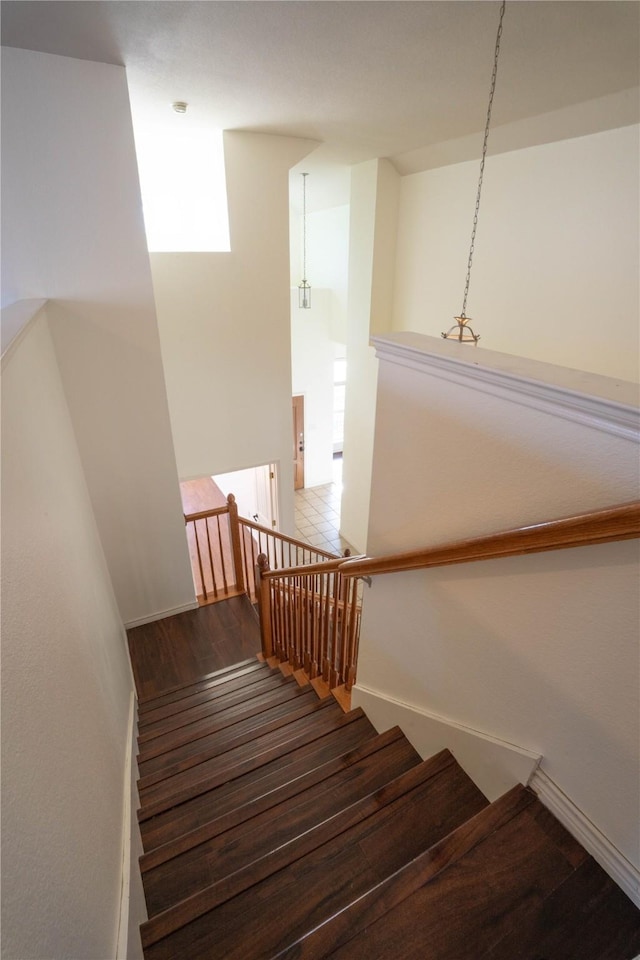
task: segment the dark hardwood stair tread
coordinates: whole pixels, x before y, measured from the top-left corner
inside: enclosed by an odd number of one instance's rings
[[[245,805],[247,819],[221,833],[202,841],[145,873],[145,893],[150,917],[183,899],[241,869],[294,839],[365,797],[420,763],[420,759],[406,738],[399,738],[374,752],[370,751],[355,762],[329,773],[321,780],[316,779],[294,797],[289,790],[279,791],[285,795],[279,803],[260,813],[253,804]]]
[[[531,808],[534,798],[531,792],[518,785],[491,804],[486,806],[446,836],[384,878],[377,884],[360,896],[345,903],[343,907],[321,924],[307,931],[276,954],[279,960],[307,960],[327,956],[402,902],[436,875],[522,811]]]
[[[275,693],[251,702],[251,706],[237,707],[225,712],[206,722],[201,720],[194,728],[182,728],[172,734],[162,738],[147,755],[138,755],[138,767],[141,778],[201,751],[208,744],[223,744],[230,739],[234,739],[247,730],[254,730],[258,727],[283,714],[294,711],[303,699],[305,701],[311,696],[313,702],[314,693],[309,687],[303,688],[294,681]]]
[[[280,672],[262,663],[256,663],[256,666],[248,667],[239,672],[210,682],[203,688],[173,699],[166,703],[156,705],[144,712],[138,712],[138,726],[141,731],[158,721],[205,702],[215,700],[233,691],[246,689],[249,685],[271,676],[277,676]]]
[[[331,954],[332,960],[369,960],[373,952],[378,960],[390,960],[400,955],[407,960],[478,960],[507,936],[519,936],[520,926],[532,903],[540,904],[574,871],[574,867],[525,809],[439,872],[419,889]],[[415,923],[415,916],[420,916],[420,924]]]
[[[185,708],[159,720],[149,723],[143,727],[138,736],[138,741],[140,752],[151,747],[154,740],[182,727],[206,718],[212,717],[236,706],[249,705],[252,700],[288,686],[296,682],[294,677],[284,677],[278,670],[248,686],[229,691],[213,698],[206,697],[203,701],[192,704],[187,704]]]
[[[178,836],[140,857],[140,869],[143,874],[194,847],[229,831],[246,822],[264,814],[290,799],[294,800],[317,784],[322,784],[330,777],[400,742],[405,750],[409,751],[414,763],[420,763],[420,757],[409,743],[399,727],[394,727],[382,734],[378,734],[365,740],[353,748],[327,760],[313,757],[308,769],[293,777],[290,773],[285,781],[267,790],[258,782],[245,801],[236,793],[233,805],[224,812],[219,812],[220,803],[215,800],[212,791],[209,812],[212,818],[205,822],[201,822],[188,832],[183,832]]]
[[[280,735],[257,738],[251,743],[240,746],[235,750],[206,762],[180,776],[180,787],[174,778],[149,788],[153,795],[146,797],[138,814],[139,819],[146,819],[193,798],[199,794],[238,778],[245,773],[320,737],[327,732],[359,718],[364,715],[362,711],[351,711],[354,716],[345,715],[337,704],[329,699],[320,702],[313,715],[276,731]]]
[[[290,736],[289,728],[296,723],[311,719],[319,710],[326,709],[315,695],[313,689],[306,688],[298,698],[274,709],[275,717],[266,719],[262,724],[242,724],[238,729],[234,726],[211,737],[196,741],[194,752],[140,778],[138,782],[138,792],[144,807],[146,799],[154,797],[158,792],[165,793],[175,785],[179,785],[189,772],[219,758],[224,758],[245,746],[252,749],[268,741],[272,743],[278,742],[278,738]]]
[[[243,808],[268,796],[275,790],[310,773],[350,751],[364,747],[377,735],[370,722],[361,712],[354,711],[335,718],[334,725],[315,736],[312,731],[295,742],[284,744],[273,751],[263,754],[262,760],[237,776],[222,782],[214,781],[200,793],[178,806],[141,821],[139,825],[144,849],[148,852],[175,840],[207,823],[213,817],[232,816],[238,807]]]
[[[540,903],[531,897],[524,916],[520,917],[518,928],[483,955],[482,960],[539,960],[543,958],[578,958],[582,960],[633,960],[640,951],[640,911],[595,861],[588,855],[568,878]]]
[[[161,694],[157,694],[151,697],[141,697],[139,700],[139,709],[147,709],[149,705],[181,691],[185,689],[196,687],[201,684],[205,684],[210,681],[216,679],[245,667],[258,663],[265,663],[263,661],[254,656],[224,667],[199,677],[195,680],[173,685],[164,689]]]
[[[278,944],[283,932],[277,904],[282,902],[283,888],[287,888],[286,911],[288,924],[318,922],[332,914],[361,882],[365,891],[389,871],[428,847],[488,803],[447,751],[414,768],[274,852],[142,924],[141,933],[148,957],[257,957]],[[248,905],[260,901],[260,917]],[[266,923],[268,917],[275,918],[276,924]],[[214,917],[207,913],[217,906]]]

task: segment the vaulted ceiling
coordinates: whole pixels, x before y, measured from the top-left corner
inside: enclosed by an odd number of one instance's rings
[[[2,44],[126,66],[135,122],[164,119],[175,99],[189,102],[188,123],[312,138],[323,144],[317,155],[322,162],[352,163],[375,157],[389,157],[403,173],[435,164],[442,143],[472,144],[471,153],[478,153],[484,126],[499,8],[495,0],[256,0],[127,0],[120,2],[73,0],[2,0]],[[639,57],[639,4],[635,2],[588,2],[509,0],[505,16],[498,82],[492,121],[494,128],[517,128],[523,121],[545,115],[560,117],[576,104],[594,100],[599,107],[571,135],[630,122],[637,113]],[[453,159],[466,159],[464,148],[453,154]]]

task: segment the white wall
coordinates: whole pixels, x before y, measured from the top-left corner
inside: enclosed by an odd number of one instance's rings
[[[488,348],[638,382],[639,354],[639,131],[636,125],[491,156],[487,160],[467,310],[474,329]],[[479,166],[476,160],[402,177],[393,330],[411,330],[435,336],[448,329],[461,309]]]
[[[333,452],[333,366],[336,344],[332,337],[332,290],[313,288],[311,295],[311,309],[298,308],[298,289],[291,290],[291,333],[292,383],[293,393],[304,397],[304,425],[305,431],[304,480],[305,488],[332,482]]]
[[[100,960],[115,956],[123,853],[123,793],[131,684],[125,637],[97,529],[48,326],[42,311],[2,364],[2,602],[2,767],[3,771],[2,844],[3,889],[2,954],[6,959],[79,957]]]
[[[186,608],[194,599],[169,420],[143,222],[125,73],[123,68],[14,49],[3,49],[2,184],[3,297],[6,303],[33,297],[52,298],[48,316],[90,495],[122,619],[129,623]]]
[[[352,168],[351,196],[346,394],[343,481],[343,493],[341,507],[341,534],[360,551],[367,549],[367,533],[375,409],[377,365],[373,349],[369,344],[370,335],[377,330],[391,328],[391,299],[395,258],[396,215],[399,178],[387,160],[372,160]]]
[[[280,518],[283,531],[293,531],[293,484],[291,466],[291,377],[289,292],[288,169],[313,146],[309,141],[257,134],[225,132],[224,139],[231,242],[230,254],[152,254],[151,261],[171,419],[179,476],[184,479],[242,469],[259,463],[274,462],[280,467]]]
[[[365,598],[358,685],[543,756],[542,770],[628,860],[639,864],[637,818],[640,776],[637,740],[639,708],[638,633],[638,542],[625,542],[376,578]],[[372,555],[413,549],[547,520],[636,498],[638,487],[638,436],[625,427],[608,427],[592,407],[575,420],[568,406],[576,382],[588,393],[589,377],[544,364],[523,361],[417,335],[400,334],[378,341],[381,353],[368,548]],[[593,377],[593,391],[614,418],[636,394],[615,381]],[[557,413],[536,399],[532,404],[508,386],[516,377],[539,384],[559,382]],[[472,378],[479,367],[500,374],[502,388]],[[388,353],[396,344],[408,345],[417,363],[413,365]],[[460,365],[459,375],[451,377],[437,365],[443,357]]]
[[[349,228],[350,208],[348,203],[307,213],[307,278],[312,288],[312,308],[314,304],[315,291],[323,290],[329,298],[329,334],[332,340],[345,343],[347,338],[347,313],[349,258]],[[296,289],[302,278],[302,216],[293,215],[290,222],[291,246],[291,286]],[[311,175],[308,189],[311,190]]]

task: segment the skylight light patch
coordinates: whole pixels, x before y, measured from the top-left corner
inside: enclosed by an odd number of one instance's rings
[[[222,132],[186,126],[178,127],[173,123],[167,126],[155,126],[136,130],[135,137],[148,248],[150,252],[214,252],[230,250],[230,243]]]

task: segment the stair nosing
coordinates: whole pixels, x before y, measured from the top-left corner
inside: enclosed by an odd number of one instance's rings
[[[371,738],[363,744],[347,753],[328,761],[301,775],[236,808],[140,856],[139,861],[141,873],[145,873],[197,846],[214,838],[266,811],[286,800],[291,799],[337,772],[347,769],[367,757],[381,751],[404,737],[399,727],[395,727],[390,730]]]
[[[362,821],[369,818],[429,780],[441,774],[456,762],[449,751],[443,751],[425,761],[337,813],[215,883],[209,885],[146,921],[140,927],[143,949],[150,946],[260,882],[270,875],[283,869]],[[258,864],[263,865],[263,872],[254,877]],[[285,862],[277,862],[279,856]]]
[[[313,714],[322,701],[318,701],[312,689],[306,689],[287,703],[292,710],[265,723],[259,731],[253,727],[239,734],[228,742],[210,746],[200,752],[176,762],[166,768],[141,776],[137,784],[139,794],[162,782],[187,771],[211,759],[219,757],[262,736],[275,732],[288,724]],[[301,699],[309,702],[301,706],[296,702]],[[232,726],[223,729],[233,731]]]
[[[184,697],[177,697],[167,703],[156,704],[153,708],[142,712],[138,709],[138,727],[143,729],[160,720],[164,721],[165,717],[158,717],[150,719],[152,714],[159,710],[164,710],[174,707],[177,707],[165,715],[170,717],[190,708],[183,706],[185,700],[201,695],[211,694],[210,700],[216,700],[225,695],[225,684],[235,680],[242,681],[248,686],[270,676],[277,675],[277,671],[267,665],[267,669],[248,670],[248,673],[234,674],[228,677],[217,680],[212,680],[210,684],[201,690],[195,690],[191,693],[187,693]],[[266,664],[258,663],[258,668],[263,668]],[[227,693],[233,692],[227,689]]]
[[[309,729],[291,737],[291,739],[266,749],[261,753],[233,765],[222,774],[210,775],[169,797],[141,807],[137,813],[138,822],[142,822],[168,810],[173,807],[186,802],[221,785],[232,781],[251,771],[259,768],[323,737],[328,733],[334,732],[360,719],[367,719],[364,711],[359,707],[347,714],[341,713],[334,715],[333,725],[328,729]],[[321,709],[337,705],[329,699],[318,702]]]
[[[202,717],[175,728],[146,743],[153,744],[155,740],[165,739],[182,731],[179,741],[169,746],[159,744],[149,747],[149,753],[139,752],[136,759],[139,766],[148,761],[203,738],[231,728],[242,721],[257,717],[271,709],[299,699],[306,692],[306,688],[301,688],[294,680],[292,684],[285,685],[284,689],[290,695],[273,703],[268,702],[258,705],[248,706],[259,697],[254,697],[242,704],[235,704],[228,709],[235,709],[246,704],[248,709],[234,717],[225,717],[226,710],[219,711],[213,714]],[[209,721],[213,729],[205,729],[201,731],[189,730],[195,723],[204,723]],[[270,695],[265,692],[264,697]],[[278,686],[277,690],[283,689]]]
[[[204,717],[222,713],[227,709],[237,705],[220,703],[227,697],[239,697],[239,702],[249,702],[259,696],[263,696],[272,691],[296,682],[294,677],[284,677],[273,673],[256,682],[244,687],[229,691],[217,697],[206,699],[199,703],[192,704],[163,718],[158,719],[144,726],[138,735],[137,740],[140,747],[183,726],[195,721],[185,719],[183,715],[199,709],[213,711],[203,715]],[[254,688],[268,681],[283,681],[273,683],[263,691],[252,692]],[[155,724],[168,724],[167,728],[156,730],[151,728]]]
[[[139,705],[144,706],[156,699],[160,698],[178,691],[186,687],[192,686],[201,682],[205,682],[216,677],[232,671],[241,667],[247,666],[255,662],[260,663],[266,662],[258,660],[257,655],[219,669],[199,677],[195,680],[175,685],[164,690],[161,694],[157,694],[153,697],[149,697],[139,698]]]
[[[306,943],[311,945],[310,957],[330,955],[437,877],[511,820],[528,809],[535,800],[534,794],[521,785],[517,785],[431,846],[320,923],[312,931],[307,931],[271,957],[271,960],[293,960],[305,955],[301,951]],[[445,849],[456,834],[464,843],[438,864],[438,853]],[[384,895],[402,876],[405,880],[405,884],[399,896]],[[339,930],[326,943],[326,933],[336,924]],[[353,908],[362,911],[363,917],[354,923]],[[372,901],[372,905],[367,908],[367,901]],[[406,886],[407,876],[410,880]]]
[[[255,668],[252,664],[235,673],[231,671],[228,676],[218,677],[206,682],[205,686],[199,690],[184,689],[184,696],[174,697],[165,703],[156,703],[150,700],[138,705],[138,724],[147,724],[154,721],[148,721],[148,716],[156,711],[177,704],[190,697],[210,691],[217,692],[224,690],[225,684],[231,681],[251,677],[255,674],[257,679],[262,675],[268,676],[277,672],[265,663],[256,661]],[[168,693],[154,698],[159,700],[172,695]],[[197,686],[197,682],[188,686]],[[247,683],[251,682],[247,678]]]

